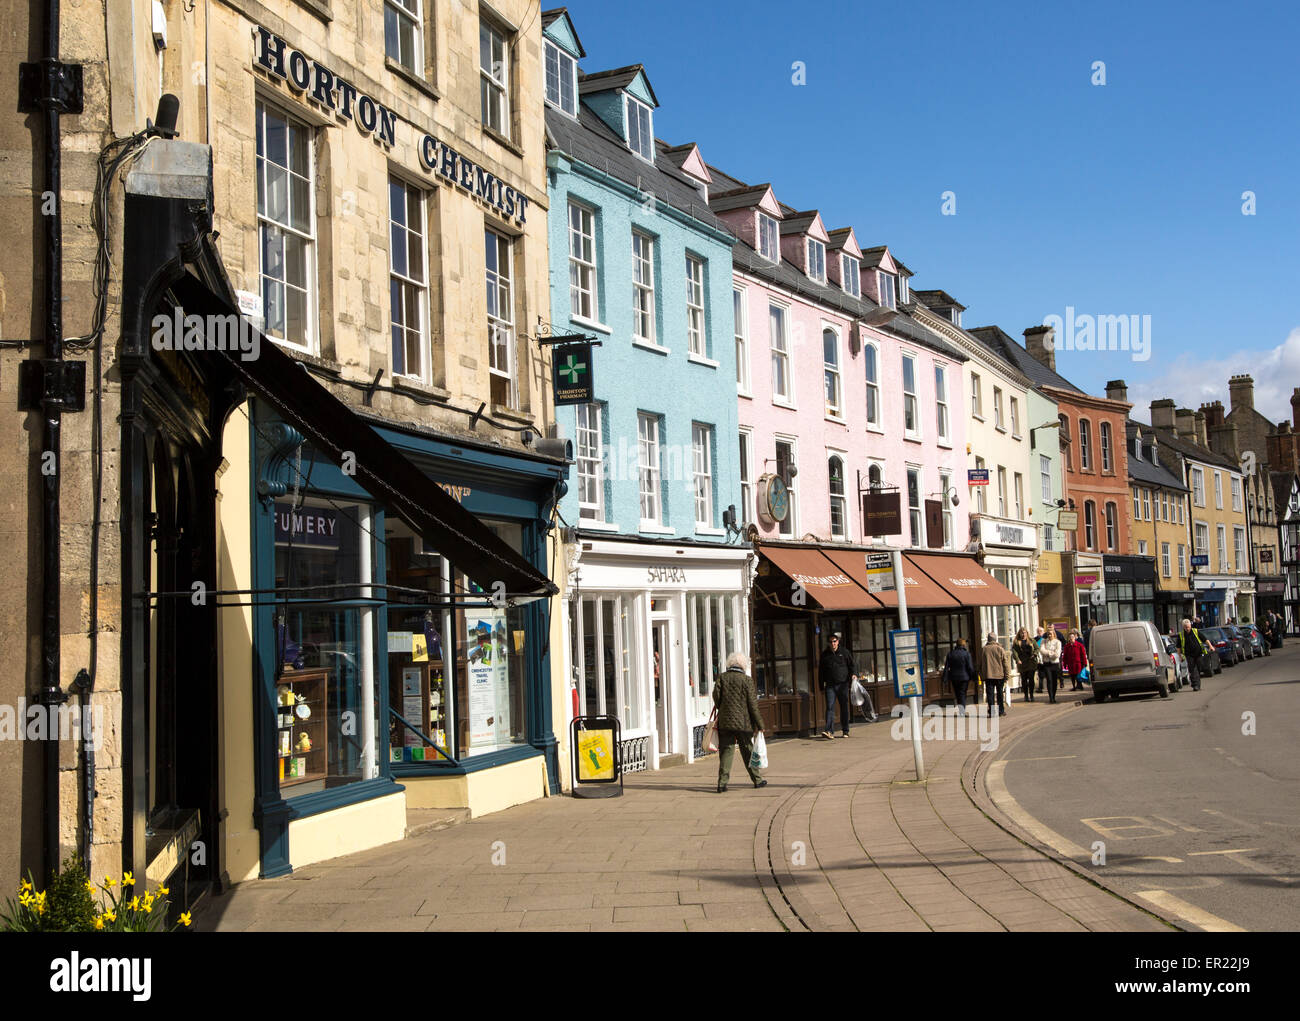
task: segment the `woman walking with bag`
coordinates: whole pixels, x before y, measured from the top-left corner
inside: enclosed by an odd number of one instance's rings
[[[746,655],[736,652],[726,659],[726,670],[720,675],[713,689],[713,699],[717,708],[717,722],[719,753],[718,793],[726,793],[734,750],[738,744],[746,768],[755,788],[766,787],[767,782],[752,764],[753,738],[763,733],[763,724],[752,679],[748,675],[749,661]]]
[[[1086,648],[1077,629],[1071,629],[1068,636],[1068,641],[1062,652],[1062,665],[1065,671],[1070,675],[1072,683],[1072,691],[1082,690],[1083,685],[1081,675],[1088,664]]]
[[[970,653],[966,647],[966,638],[959,638],[956,646],[948,653],[943,670],[944,675],[953,688],[956,705],[966,712],[966,694],[967,686],[975,674],[975,665]]]
[[[1011,649],[1019,671],[1023,701],[1034,701],[1034,679],[1038,664],[1038,648],[1034,641],[1030,639],[1027,629],[1022,626]]]
[[[1060,675],[1060,660],[1063,650],[1056,629],[1048,630],[1046,637],[1040,648],[1040,672],[1044,675],[1050,704],[1055,704]]]

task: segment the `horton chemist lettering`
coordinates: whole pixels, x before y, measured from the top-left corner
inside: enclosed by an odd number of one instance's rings
[[[395,144],[397,114],[322,64],[289,47],[283,39],[260,26],[256,28],[256,65],[287,82],[290,88],[342,120],[353,121],[364,135],[376,137],[387,149]],[[426,170],[463,189],[503,217],[525,225],[529,199],[518,191],[429,133],[424,133],[419,142],[420,161]]]

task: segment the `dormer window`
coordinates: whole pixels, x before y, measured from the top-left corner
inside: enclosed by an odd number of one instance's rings
[[[773,262],[779,261],[779,234],[777,221],[772,217],[760,212],[758,216],[758,252],[763,258]]]
[[[898,281],[898,302],[900,305],[908,303],[909,299],[909,291],[907,278],[900,274]]]
[[[577,117],[577,65],[575,59],[548,40],[545,44],[545,73],[546,101],[569,116]]]
[[[841,278],[843,291],[856,298],[861,298],[861,285],[859,265],[858,260],[850,256],[841,254]]]
[[[630,149],[641,158],[650,163],[654,163],[654,147],[651,112],[651,108],[627,95],[626,100],[627,136]]]
[[[808,238],[807,246],[808,277],[824,285],[826,281],[825,247],[821,242]]]
[[[880,298],[879,303],[883,308],[896,309],[895,293],[895,282],[894,277],[888,274],[882,272],[878,274],[880,287],[879,292]]]

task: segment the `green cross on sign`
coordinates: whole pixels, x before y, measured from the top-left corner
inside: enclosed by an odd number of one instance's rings
[[[577,382],[580,376],[584,375],[587,367],[585,362],[575,364],[575,355],[569,354],[563,367],[559,369],[559,374],[563,377],[567,377],[565,381],[572,385]]]

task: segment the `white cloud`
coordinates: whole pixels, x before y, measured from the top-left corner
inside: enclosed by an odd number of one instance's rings
[[[1197,409],[1204,403],[1221,400],[1226,411],[1230,410],[1228,380],[1232,375],[1249,374],[1254,379],[1254,403],[1257,410],[1275,423],[1293,418],[1290,400],[1294,388],[1300,385],[1300,327],[1295,327],[1280,345],[1268,350],[1238,350],[1220,359],[1208,359],[1184,353],[1171,361],[1163,357],[1158,344],[1148,365],[1156,368],[1162,375],[1151,381],[1133,381],[1128,388],[1128,398],[1134,405],[1132,418],[1149,424],[1151,401],[1172,397],[1178,407]]]

